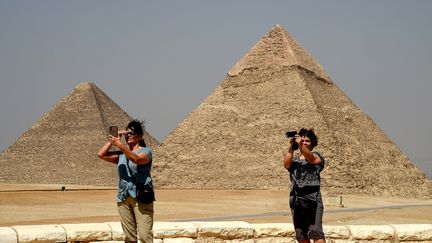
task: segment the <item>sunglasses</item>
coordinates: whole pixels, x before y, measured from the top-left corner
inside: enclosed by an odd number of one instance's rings
[[[130,136],[134,136],[137,134],[131,131],[129,132],[124,133],[124,136],[128,137]]]

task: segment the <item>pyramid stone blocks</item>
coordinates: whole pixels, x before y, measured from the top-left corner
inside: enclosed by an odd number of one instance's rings
[[[2,153],[0,157],[0,164],[2,168],[0,172],[0,183],[51,184],[109,185],[113,186],[117,185],[117,174],[115,166],[100,160],[95,154],[106,141],[108,127],[113,124],[123,128],[132,118],[125,112],[101,90],[94,83],[81,83],[67,96],[58,103],[20,137],[13,145]],[[154,147],[159,144],[151,135],[145,132],[145,140],[150,147]]]
[[[267,34],[229,71],[227,76],[214,91],[194,110],[187,116],[156,150],[155,179],[157,185],[163,188],[232,189],[288,189],[289,185],[287,171],[283,168],[282,161],[288,142],[284,135],[286,131],[305,127],[314,129],[319,138],[318,151],[322,152],[326,160],[326,167],[322,174],[322,190],[326,195],[356,194],[413,197],[430,197],[432,193],[432,183],[398,148],[365,113],[360,110],[330,79],[321,66],[280,26],[276,26]]]

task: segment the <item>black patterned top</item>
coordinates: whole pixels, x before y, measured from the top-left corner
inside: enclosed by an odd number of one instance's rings
[[[291,166],[288,170],[290,173],[290,177],[292,188],[296,184],[298,188],[313,186],[313,187],[320,186],[320,173],[324,168],[324,157],[318,152],[314,151],[311,153],[318,155],[321,159],[321,163],[317,164],[313,164],[308,162],[304,159],[300,159],[298,155],[293,157]]]

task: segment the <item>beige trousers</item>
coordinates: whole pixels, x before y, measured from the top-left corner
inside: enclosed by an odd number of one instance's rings
[[[123,230],[125,234],[125,242],[130,243],[137,242],[137,238],[138,239],[143,243],[153,243],[153,235],[152,231],[153,223],[154,206],[153,203],[147,204],[142,203],[138,203],[135,199],[130,196],[124,201],[117,203],[118,209],[121,219],[121,223]],[[138,232],[138,238],[137,237]]]

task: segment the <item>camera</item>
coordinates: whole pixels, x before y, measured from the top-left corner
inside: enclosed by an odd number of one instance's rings
[[[286,131],[286,136],[287,138],[291,138],[292,149],[295,150],[297,150],[299,147],[298,143],[295,142],[295,140],[294,136],[297,135],[297,131],[288,131],[287,133]]]
[[[291,138],[295,136],[296,134],[297,136],[297,131],[288,131],[287,133],[286,131],[286,136],[287,138]]]
[[[292,138],[291,141],[292,146],[291,146],[293,150],[295,150],[299,149],[299,145],[295,140],[295,138]]]
[[[110,126],[109,129],[110,136],[111,135],[115,137],[118,137],[118,127],[116,126]]]

